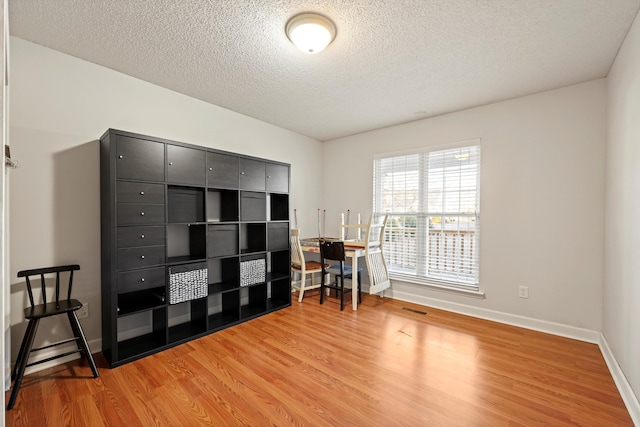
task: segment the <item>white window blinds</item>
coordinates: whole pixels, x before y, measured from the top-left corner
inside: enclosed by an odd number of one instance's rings
[[[474,144],[453,148],[399,155],[380,156],[374,160],[374,212],[390,214],[385,237],[384,253],[391,276],[421,282],[436,282],[440,284],[477,289],[479,280],[478,266],[479,232],[479,209],[480,147],[477,139]]]

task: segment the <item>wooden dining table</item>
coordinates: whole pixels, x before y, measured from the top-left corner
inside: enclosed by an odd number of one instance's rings
[[[353,273],[358,271],[358,259],[365,256],[365,241],[347,240],[344,241],[345,253],[345,257],[350,259]],[[306,252],[315,253],[319,254],[320,250],[319,249],[318,238],[307,238],[305,239],[301,239],[302,250]],[[354,312],[358,307],[358,288],[359,284],[357,280],[357,272],[356,274],[356,280],[352,280],[352,305]],[[337,241],[341,239],[332,238],[331,240]]]

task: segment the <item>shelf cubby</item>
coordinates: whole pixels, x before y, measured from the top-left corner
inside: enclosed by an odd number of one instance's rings
[[[170,263],[184,262],[188,261],[206,259],[206,224],[167,224],[167,262]]]
[[[269,266],[268,271],[272,277],[276,278],[280,276],[289,277],[290,271],[290,254],[288,249],[284,250],[276,251],[270,253],[269,262]]]
[[[129,315],[165,306],[166,304],[166,287],[160,287],[118,294],[118,304],[117,313],[119,317],[123,317]]]
[[[281,278],[281,279],[269,282],[268,297],[269,310],[283,307],[288,306],[291,302],[291,292],[290,281],[288,277],[286,278]]]
[[[208,298],[208,329],[213,330],[220,329],[237,322],[240,320],[240,313],[239,309],[240,305],[240,289],[236,289],[231,291],[215,294],[211,294]]]
[[[270,221],[280,221],[289,219],[289,205],[288,201],[289,199],[288,194],[273,194],[273,193],[268,196],[269,201],[270,215]]]
[[[240,270],[238,257],[231,257],[227,258],[221,258],[209,259],[207,262],[208,270],[209,288],[210,286],[209,294],[239,287],[239,272]]]
[[[245,254],[266,251],[266,223],[240,223],[240,253]]]
[[[256,285],[251,286],[240,289],[241,317],[243,319],[251,318],[263,314],[267,311],[267,283],[261,283]]]
[[[135,359],[156,351],[167,344],[166,326],[167,318],[167,314],[166,306],[143,312],[140,312],[130,316],[118,318],[118,330],[120,331],[117,338],[117,359],[121,361],[127,361]]]
[[[206,217],[207,222],[220,222],[237,221],[239,220],[238,207],[238,191],[230,190],[209,189],[207,192],[206,207],[207,216]]]
[[[206,316],[207,310],[207,297],[194,300],[188,301],[168,306],[168,337],[169,343],[184,341],[202,334],[207,331],[207,320]]]

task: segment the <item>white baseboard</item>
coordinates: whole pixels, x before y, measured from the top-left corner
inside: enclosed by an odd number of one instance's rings
[[[640,426],[640,402],[631,387],[615,358],[603,334],[600,334],[600,340],[598,343],[599,347],[611,374],[624,402],[633,421],[636,426]]]
[[[408,293],[390,290],[386,290],[384,295],[399,300],[432,307],[456,313],[524,328],[592,343],[597,344],[600,342],[600,332],[542,320],[476,307]]]

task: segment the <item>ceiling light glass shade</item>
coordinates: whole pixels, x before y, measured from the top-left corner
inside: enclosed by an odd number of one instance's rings
[[[321,51],[332,42],[336,34],[336,28],[332,21],[322,15],[310,13],[306,13],[297,15],[290,19],[286,26],[286,33],[291,42],[303,52],[309,54],[315,54]]]

